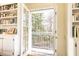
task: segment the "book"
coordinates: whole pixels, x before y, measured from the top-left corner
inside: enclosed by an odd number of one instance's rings
[[[72,26],[72,37],[75,37],[74,32],[75,26]]]

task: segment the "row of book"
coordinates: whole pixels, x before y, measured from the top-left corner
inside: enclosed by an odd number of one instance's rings
[[[17,34],[17,29],[15,28],[11,28],[9,29],[0,29],[0,34],[4,34],[2,33],[9,34]]]
[[[79,26],[72,26],[72,37],[78,38],[79,36]]]
[[[73,20],[73,23],[75,21],[79,21],[79,12],[78,14],[79,10],[77,13],[77,14],[72,16]],[[74,14],[74,13],[73,12],[73,14]]]
[[[0,20],[0,24],[16,24],[17,22],[17,18],[13,18],[11,19],[4,19]]]
[[[72,6],[72,8],[79,8],[79,3],[73,3]]]
[[[0,6],[0,11],[4,10],[8,10],[17,8],[17,3],[13,3],[15,4],[12,4]]]

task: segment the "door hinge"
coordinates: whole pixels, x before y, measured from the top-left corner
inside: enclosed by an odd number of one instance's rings
[[[56,34],[56,31],[55,32]]]
[[[57,52],[56,48],[55,51],[56,52]]]
[[[75,47],[77,47],[77,44],[75,42]]]
[[[55,11],[55,16],[57,14]]]

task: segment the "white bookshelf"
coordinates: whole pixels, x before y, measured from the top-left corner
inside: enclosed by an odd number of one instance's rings
[[[67,43],[68,49],[68,55],[71,56],[77,56],[79,52],[78,52],[77,48],[78,50],[77,43],[79,42],[77,42],[79,38],[79,3],[74,3],[72,4],[68,4],[68,45]]]
[[[72,27],[74,27],[74,28],[72,28],[72,37],[74,41],[73,45],[74,44],[74,55],[76,55],[77,56],[78,55],[78,44],[77,43],[78,43],[78,38],[79,38],[79,3],[75,3],[74,5],[72,4],[72,17],[73,17],[73,21],[72,21]],[[73,7],[73,6],[75,6]]]
[[[23,21],[22,21],[24,18],[23,19],[24,15],[23,17],[24,12],[21,10],[26,7],[23,7],[23,4],[17,3],[12,3],[10,4],[4,4],[0,5],[0,55],[5,55],[3,56],[8,55],[10,56],[11,54],[11,56],[16,55],[14,56],[19,55],[20,55],[24,52],[21,53],[22,49],[21,48],[21,44],[23,41],[23,36],[22,38],[23,34],[22,36],[23,32],[22,28],[23,29],[22,23],[23,25]],[[10,6],[11,4],[12,6],[13,7]],[[1,9],[2,8],[4,9]]]
[[[72,35],[76,34],[76,38],[79,38],[77,36],[79,35],[78,31],[79,27],[79,3],[74,3],[76,4],[72,4],[72,18],[73,16],[72,26],[76,27],[76,30],[75,29],[75,28],[71,30],[75,30],[74,32],[72,31],[74,34],[72,34]],[[75,32],[76,32],[76,33],[75,34]],[[74,37],[73,36],[73,38],[74,38]]]

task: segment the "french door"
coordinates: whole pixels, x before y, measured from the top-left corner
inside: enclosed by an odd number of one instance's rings
[[[31,36],[30,40],[30,44],[29,42],[31,50],[45,53],[49,53],[54,54],[55,48],[55,38],[56,24],[55,15],[56,17],[55,12],[56,11],[52,8],[48,8],[50,9],[45,9],[35,10],[31,11],[31,16],[30,21],[31,19],[30,26],[31,31],[30,29],[31,32],[29,33],[31,33],[30,38]]]

